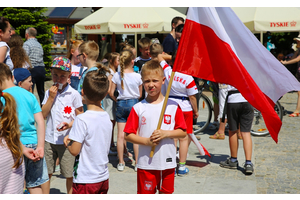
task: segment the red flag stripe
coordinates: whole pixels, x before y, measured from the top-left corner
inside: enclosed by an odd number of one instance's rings
[[[269,101],[254,81],[232,49],[230,45],[221,40],[210,27],[203,25],[191,20],[187,19],[184,28],[181,38],[177,54],[180,59],[176,59],[174,65],[173,70],[208,80],[221,83],[229,84],[237,88],[252,106],[260,110],[265,120],[268,130],[276,143],[278,140],[278,134],[282,123],[277,114],[275,113],[273,105],[271,105]],[[216,47],[218,53],[216,55]],[[192,66],[188,68],[185,66]]]

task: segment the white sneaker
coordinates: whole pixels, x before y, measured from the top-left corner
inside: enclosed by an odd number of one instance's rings
[[[137,165],[135,165],[135,169],[134,169],[136,173],[137,171]]]
[[[123,171],[125,167],[126,166],[122,163],[119,163],[117,166],[117,170],[119,171]]]

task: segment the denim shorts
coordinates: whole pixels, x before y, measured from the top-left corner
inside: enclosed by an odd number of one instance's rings
[[[119,122],[126,123],[130,112],[132,107],[138,102],[138,99],[130,99],[126,100],[118,100],[116,104],[116,122]]]
[[[46,164],[45,157],[44,157],[38,161],[34,162],[26,157],[27,156],[24,156],[25,170],[25,175],[26,187],[29,188],[35,187],[39,186],[48,181],[49,181],[47,166]],[[37,145],[38,144],[26,144],[25,147],[29,148],[36,149]]]

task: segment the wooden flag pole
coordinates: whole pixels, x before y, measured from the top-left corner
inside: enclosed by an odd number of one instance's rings
[[[167,90],[164,101],[160,116],[157,127],[157,131],[158,130],[161,128],[162,122],[166,107],[169,96],[169,95],[171,88],[172,84],[175,73],[175,72],[172,71],[170,79]],[[155,146],[152,146],[150,154],[151,159],[152,158],[154,154],[155,148]]]

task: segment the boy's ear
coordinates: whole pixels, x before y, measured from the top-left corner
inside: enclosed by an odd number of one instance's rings
[[[165,75],[163,78],[162,84],[164,84],[166,79]]]
[[[72,73],[70,71],[69,74],[68,78],[71,78]]]
[[[23,82],[19,81],[18,84],[19,87],[21,87],[21,83]]]

